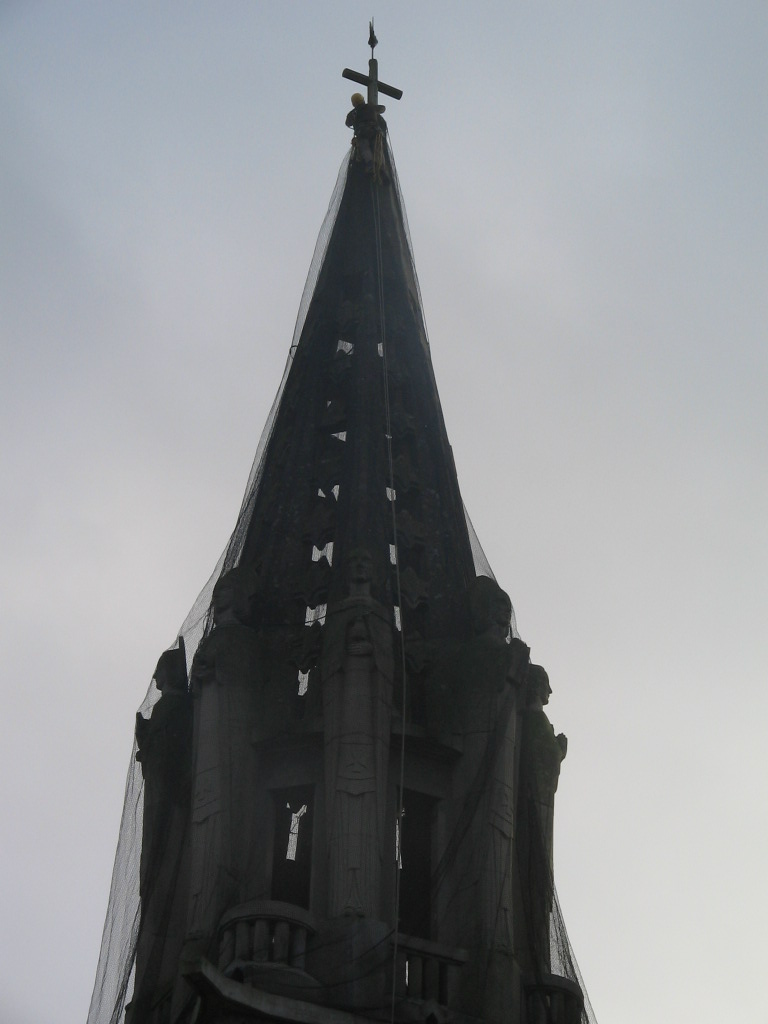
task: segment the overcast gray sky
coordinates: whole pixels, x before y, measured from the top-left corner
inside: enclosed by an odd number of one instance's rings
[[[408,211],[437,377],[465,501],[498,580],[512,595],[521,634],[552,679],[551,719],[570,738],[556,813],[556,879],[573,944],[600,1024],[768,1019],[764,969],[768,835],[765,752],[768,591],[766,444],[768,9],[763,2],[377,3],[380,77],[405,91],[386,113]],[[280,379],[313,246],[346,148],[350,85],[339,77],[344,65],[365,69],[368,10],[357,3],[6,2],[0,6],[0,278],[4,731],[0,784],[6,819],[0,855],[0,1019],[17,1024],[83,1024],[95,973],[136,711],[160,651],[170,643],[230,534],[264,421]]]

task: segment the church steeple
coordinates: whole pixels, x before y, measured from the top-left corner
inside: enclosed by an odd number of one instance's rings
[[[154,672],[160,697],[136,725],[144,805],[138,916],[123,947],[135,956],[135,986],[126,1024],[215,1024],[262,1019],[309,1024],[353,1024],[361,1018],[405,1022],[451,1020],[461,1024],[586,1024],[580,987],[550,951],[550,923],[558,916],[552,881],[552,807],[565,744],[547,720],[548,681],[512,628],[512,603],[491,577],[478,572],[439,400],[397,179],[378,96],[403,94],[379,80],[371,22],[369,75],[344,70],[344,76],[368,87],[367,101],[357,93],[346,121],[353,134],[338,209],[274,413],[210,602],[201,638],[192,627]],[[117,1024],[131,966],[123,951],[110,1016],[96,991],[88,1024]],[[187,682],[183,640],[193,656]],[[116,928],[104,929],[107,952]]]

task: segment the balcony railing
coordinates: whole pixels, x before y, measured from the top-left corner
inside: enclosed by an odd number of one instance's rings
[[[290,904],[274,901],[252,901],[233,908],[223,916],[219,930],[219,948],[218,965],[220,970],[225,971],[235,962],[256,964],[263,963],[281,964],[301,970],[305,969],[307,940],[317,931],[315,919],[309,912]]]
[[[527,989],[527,1017],[529,1024],[580,1024],[584,1002],[581,990],[577,983],[561,976],[547,974],[540,983]]]
[[[263,985],[265,977],[263,970],[271,971],[278,966],[306,972],[306,956],[308,944],[318,930],[318,922],[309,912],[290,904],[273,901],[252,901],[230,909],[222,918],[219,929],[218,968],[224,973],[253,984],[253,973],[255,969]],[[459,972],[468,959],[466,951],[419,938],[400,934],[397,943],[395,990],[399,999],[431,1001],[447,1007],[451,1002]]]
[[[398,938],[395,987],[397,997],[402,999],[433,1000],[437,1003],[446,1006],[450,1003],[458,974],[468,958],[466,951],[418,938],[400,934]]]

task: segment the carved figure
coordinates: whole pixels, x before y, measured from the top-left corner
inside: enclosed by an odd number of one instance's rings
[[[510,598],[491,577],[478,576],[474,582],[470,595],[470,610],[473,634],[477,637],[482,637],[493,643],[506,643],[510,633],[512,607]]]
[[[485,828],[484,850],[477,865],[479,905],[481,911],[479,937],[484,944],[506,951],[512,950],[512,847],[514,828],[514,757],[515,749],[514,692],[509,686],[514,677],[511,671],[516,657],[527,659],[527,648],[519,641],[513,642],[510,637],[512,607],[510,597],[489,577],[477,577],[470,596],[470,606],[474,639],[468,646],[472,656],[474,671],[484,674],[485,690],[482,694],[487,725],[477,721],[479,728],[470,745],[477,757],[478,744],[484,747],[481,771],[488,770],[489,776],[484,787],[485,797],[482,811]]]
[[[249,726],[254,720],[258,671],[258,635],[252,625],[252,603],[256,588],[256,578],[245,570],[236,568],[222,576],[213,590],[213,629],[200,645],[194,659],[191,674],[192,693],[195,698],[195,759],[192,810],[192,855],[188,939],[202,943],[210,939],[223,909],[238,898],[238,888],[246,872],[252,839],[247,822],[231,822],[232,807],[247,807],[248,769],[252,756]]]
[[[329,609],[321,667],[325,740],[326,805],[328,809],[329,916],[379,917],[379,898],[386,801],[386,781],[392,694],[392,638],[391,615],[370,596],[373,563],[367,551],[355,549],[348,559],[349,598]]]
[[[154,680],[161,694],[148,720],[137,714],[136,735],[139,748],[136,756],[141,765],[145,785],[143,827],[140,873],[140,892],[142,911],[136,951],[137,981],[128,1022],[145,1019],[153,992],[174,977],[175,961],[183,941],[185,920],[185,869],[184,842],[189,816],[191,781],[192,702],[187,690],[186,660],[183,639],[179,638],[178,646],[162,654],[155,669]]]
[[[145,826],[148,808],[154,801],[164,805],[167,801],[177,804],[185,802],[187,793],[184,784],[189,778],[189,766],[187,758],[189,751],[190,703],[188,698],[185,648],[183,638],[179,637],[178,646],[163,653],[158,661],[153,677],[161,696],[152,709],[151,718],[145,719],[138,712],[136,718],[136,736],[139,749],[136,756],[141,765],[148,789],[145,799]]]
[[[436,662],[427,681],[429,726],[441,734],[453,734],[464,749],[454,771],[454,790],[461,808],[459,819],[450,827],[465,839],[457,850],[448,900],[454,905],[454,919],[463,921],[463,933],[452,937],[455,942],[475,943],[507,954],[512,948],[512,845],[514,837],[514,795],[517,686],[528,658],[528,649],[520,640],[510,637],[511,603],[507,594],[489,577],[477,577],[468,596],[471,616],[471,637],[458,647],[446,647],[442,657]]]
[[[523,756],[528,798],[533,802],[540,826],[542,845],[551,866],[554,805],[554,798],[557,788],[561,764],[567,752],[567,737],[563,734],[556,734],[543,708],[548,704],[551,691],[548,675],[541,665],[530,665],[526,676],[525,695],[526,702],[523,717]]]
[[[428,726],[431,732],[438,734],[489,732],[495,720],[495,702],[509,681],[517,679],[528,659],[528,648],[520,639],[509,637],[512,608],[510,598],[493,579],[482,576],[474,579],[469,596],[471,634],[470,639],[459,645],[446,641],[441,644],[426,682]]]
[[[553,897],[552,869],[554,796],[557,786],[561,764],[567,748],[566,736],[556,735],[544,709],[551,691],[546,671],[540,665],[529,665],[525,682],[525,704],[521,712],[520,795],[518,817],[518,858],[522,876],[525,880],[523,894],[527,901],[525,910],[528,921],[524,942],[533,969],[541,973],[550,971],[549,920]]]

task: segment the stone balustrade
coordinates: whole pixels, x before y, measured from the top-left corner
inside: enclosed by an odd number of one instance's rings
[[[584,1002],[581,990],[577,983],[561,976],[546,975],[540,984],[527,988],[527,1020],[532,1024],[580,1024]]]
[[[468,958],[466,951],[419,938],[400,934],[398,938],[395,987],[398,998],[432,1000],[446,1007],[451,1000],[455,983],[461,968]]]
[[[225,971],[235,962],[256,964],[263,963],[281,964],[301,970],[305,969],[307,940],[317,931],[316,921],[310,913],[291,904],[274,901],[251,901],[231,909],[223,916],[219,928],[219,948],[218,965],[220,970]]]

